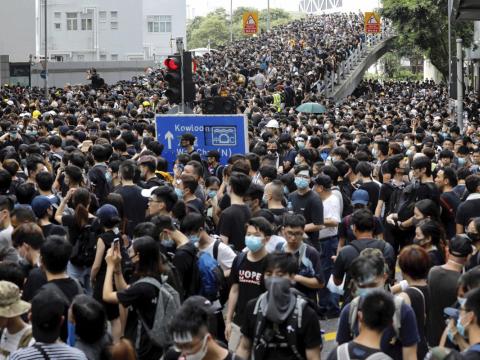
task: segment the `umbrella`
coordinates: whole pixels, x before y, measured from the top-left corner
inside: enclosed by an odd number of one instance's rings
[[[299,105],[296,109],[297,112],[310,113],[318,113],[320,114],[326,112],[326,107],[318,103],[308,102],[310,103],[306,103]]]

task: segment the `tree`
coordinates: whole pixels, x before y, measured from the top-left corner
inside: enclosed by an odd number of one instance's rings
[[[225,9],[219,8],[208,14],[204,17],[197,17],[187,23],[187,43],[189,48],[206,47],[209,41],[212,49],[230,42],[230,18]],[[242,7],[237,7],[233,13],[233,36],[234,40],[239,40],[247,36],[243,34],[243,12],[256,10],[254,8]],[[271,28],[287,23],[292,20],[292,16],[287,12],[281,9],[270,9]],[[266,31],[268,14],[266,9],[259,12],[260,33]]]
[[[398,33],[396,48],[408,48],[412,49],[418,47],[423,53],[442,74],[445,80],[448,78],[449,69],[448,64],[448,0],[383,0],[383,6],[382,15],[387,18],[391,19]],[[464,46],[470,46],[473,38],[473,23],[457,23],[454,28],[454,34],[451,38],[460,37],[464,40]]]

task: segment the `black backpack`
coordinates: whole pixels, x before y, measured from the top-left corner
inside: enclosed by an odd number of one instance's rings
[[[97,218],[95,219],[92,224],[88,224],[83,227],[73,246],[71,255],[70,260],[73,265],[78,266],[84,266],[88,267],[92,266],[95,259],[96,253],[96,249],[97,241],[100,230],[100,225]]]
[[[416,182],[406,186],[401,193],[398,200],[395,205],[395,211],[398,215],[398,220],[403,221],[407,220],[413,216],[414,214],[415,203],[420,200],[418,193],[421,184],[420,182]],[[424,183],[428,188],[432,190],[436,185],[432,183]]]

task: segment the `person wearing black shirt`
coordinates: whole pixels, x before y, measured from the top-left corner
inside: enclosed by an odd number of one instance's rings
[[[456,224],[456,233],[459,234],[464,233],[470,219],[479,216],[480,202],[480,175],[474,174],[476,175],[471,175],[466,178],[465,183],[467,189],[469,194],[465,201],[461,203],[458,207],[455,220]]]
[[[449,166],[438,171],[434,181],[442,193],[440,197],[441,213],[441,219],[446,231],[447,239],[451,238],[456,234],[455,219],[457,209],[461,202],[460,197],[452,190],[457,184],[457,176],[455,171]]]
[[[240,326],[245,314],[245,307],[248,301],[257,297],[265,290],[263,278],[264,274],[266,258],[268,254],[265,245],[267,240],[265,235],[271,232],[271,225],[264,218],[253,218],[248,221],[246,229],[246,236],[244,239],[248,251],[239,253],[233,261],[230,274],[231,287],[228,300],[228,305],[226,317],[226,327],[225,336],[229,343],[229,349],[236,350],[240,336]]]
[[[375,212],[379,198],[380,190],[380,185],[372,180],[372,168],[370,164],[366,162],[362,161],[356,167],[356,172],[359,179],[358,183],[361,184],[359,188],[368,192],[369,196],[369,207],[373,214]]]
[[[245,246],[244,240],[245,238],[245,225],[251,216],[250,208],[245,203],[243,199],[248,190],[251,183],[251,178],[243,173],[233,172],[229,179],[229,196],[231,201],[231,205],[221,213],[217,229],[218,233],[224,242],[232,245],[236,251],[241,251]]]
[[[204,214],[205,208],[204,203],[200,199],[195,196],[195,193],[199,185],[197,180],[193,176],[185,174],[182,174],[178,183],[177,181],[177,193],[181,195],[186,205],[190,205],[197,209],[200,214]]]
[[[215,310],[209,300],[200,296],[195,296],[186,300],[175,315],[174,319],[170,325],[171,333],[175,346],[165,354],[164,360],[178,360],[187,358],[191,356],[199,360],[243,360],[218,344],[215,340],[209,328],[211,317]]]
[[[139,158],[138,163],[140,171],[140,177],[142,178],[141,187],[145,189],[149,189],[153,187],[165,185],[165,181],[161,180],[155,173],[157,165],[157,160],[154,156],[150,155],[144,155]]]
[[[322,340],[320,333],[319,319],[314,309],[301,293],[294,289],[291,285],[296,275],[296,259],[292,254],[285,253],[281,254],[272,254],[267,257],[265,272],[265,282],[267,291],[247,303],[241,330],[242,338],[236,354],[247,359],[254,355],[255,359],[272,360],[288,360],[300,357],[309,360],[320,359]]]
[[[288,200],[292,205],[294,213],[303,215],[306,221],[305,232],[307,234],[309,242],[317,251],[321,251],[319,239],[319,232],[323,223],[324,216],[323,213],[323,204],[321,199],[318,194],[309,188],[310,176],[311,178],[310,167],[301,165],[295,168],[295,183],[297,187],[297,190],[289,195]]]
[[[133,236],[133,230],[137,224],[145,221],[146,212],[148,204],[148,200],[142,196],[142,188],[132,182],[135,176],[136,166],[134,162],[127,160],[120,165],[119,175],[121,179],[121,185],[115,192],[121,195],[123,200],[123,211],[124,217],[128,220],[125,233],[129,236]]]

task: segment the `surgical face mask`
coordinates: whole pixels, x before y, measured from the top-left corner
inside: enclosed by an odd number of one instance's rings
[[[290,192],[287,186],[284,186],[283,189],[284,194],[287,195],[290,193]]]
[[[175,192],[177,196],[180,200],[183,199],[184,194],[182,189],[176,188],[175,187]]]
[[[211,190],[208,192],[208,196],[211,200],[213,198],[217,195],[217,191],[215,190]]]
[[[199,242],[200,239],[198,235],[196,234],[191,234],[193,235],[189,235],[188,237],[191,242],[195,244]]]
[[[173,240],[171,239],[163,239],[165,240],[161,240],[161,245],[166,248],[169,249],[173,248],[175,244]]]
[[[460,306],[460,307],[464,307],[465,304],[467,299],[463,297],[457,297],[457,300]]]
[[[409,149],[409,150],[406,151],[406,155],[409,156],[411,156],[413,153],[413,151]]]
[[[295,164],[297,165],[301,164],[301,161],[299,157],[297,157],[299,156],[295,157]]]
[[[466,329],[464,325],[462,324],[461,320],[461,316],[459,316],[456,323],[456,327],[459,334],[464,338],[465,338],[466,334]]]
[[[268,199],[267,195],[264,194],[262,198],[262,202],[265,204],[268,204]]]
[[[300,148],[300,150],[305,148],[305,142],[297,142],[297,146],[299,150]]]
[[[205,336],[202,342],[202,346],[200,350],[196,353],[187,355],[184,355],[184,359],[187,360],[203,360],[207,352],[207,348],[208,335],[205,335]]]
[[[254,253],[258,251],[263,247],[262,238],[258,236],[248,235],[245,238],[245,244],[250,251],[254,252]]]
[[[377,150],[378,149],[374,148],[372,150],[372,156],[375,158],[377,158],[378,154]]]
[[[298,189],[304,189],[308,188],[309,184],[309,181],[307,179],[300,177],[295,177],[295,185],[296,185]]]
[[[407,140],[404,140],[403,143],[404,146],[407,150],[412,144],[412,142]]]
[[[357,288],[356,292],[356,296],[358,296],[363,297],[376,290],[384,290],[384,286],[382,284],[382,286],[367,288]]]
[[[107,182],[110,183],[112,182],[112,173],[111,175],[110,171],[106,171],[105,173],[105,177]]]
[[[463,167],[465,165],[466,161],[466,159],[464,158],[458,158],[458,163],[459,167]]]

